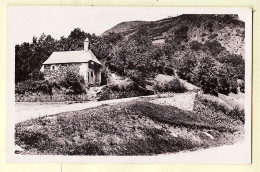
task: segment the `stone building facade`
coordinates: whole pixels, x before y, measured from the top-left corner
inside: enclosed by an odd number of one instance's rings
[[[84,50],[82,51],[71,51],[55,52],[43,63],[42,72],[44,73],[44,77],[45,79],[53,82],[53,81],[57,80],[57,81],[65,77],[68,72],[73,72],[78,74],[82,76],[84,79],[86,85],[100,85],[101,81],[101,69],[102,65],[95,56],[89,48],[89,41],[87,38],[84,43]]]

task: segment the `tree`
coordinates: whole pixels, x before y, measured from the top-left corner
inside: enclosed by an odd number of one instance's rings
[[[184,40],[188,38],[188,33],[187,33],[189,29],[189,27],[187,26],[182,26],[180,27],[174,32],[175,36],[175,41],[179,44]]]
[[[228,95],[230,93],[231,89],[231,82],[232,78],[230,77],[228,67],[226,65],[222,65],[218,70],[218,75],[217,73],[218,79],[218,92],[223,94]]]
[[[216,57],[219,53],[220,55],[221,51],[225,50],[225,46],[224,48],[217,40],[212,40],[214,41],[206,41],[202,49],[206,52],[212,53],[210,54],[214,57]]]
[[[197,56],[197,54],[192,52],[188,52],[188,54],[187,52],[183,58],[179,60],[178,69],[178,75],[182,78],[190,82],[194,82],[192,80],[194,73],[193,73],[195,68],[197,65],[198,64],[196,56]]]
[[[195,71],[194,79],[196,83],[200,86],[204,93],[213,95],[218,96],[218,83],[217,72],[215,63],[214,59],[213,59],[209,57],[203,57],[199,62],[199,64],[196,70]]]
[[[149,47],[152,43],[152,42],[149,36],[148,28],[146,26],[142,26],[142,27],[138,29],[136,33],[133,34],[132,39],[136,41],[136,43],[138,46],[142,46]]]

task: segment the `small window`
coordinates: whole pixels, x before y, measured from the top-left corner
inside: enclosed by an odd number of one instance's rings
[[[93,77],[93,71],[91,71],[91,77]]]
[[[51,70],[55,70],[56,69],[55,65],[52,65],[51,68]]]

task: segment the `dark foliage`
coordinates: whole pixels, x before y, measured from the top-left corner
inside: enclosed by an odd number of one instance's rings
[[[192,82],[193,77],[195,68],[198,64],[198,59],[197,61],[196,57],[194,53],[186,53],[184,57],[179,61],[178,66],[178,75],[182,78],[190,82]]]
[[[47,94],[52,95],[52,89],[53,85],[49,83],[50,82],[44,80],[38,81],[31,80],[28,80],[24,81],[17,83],[15,89],[15,93],[21,94],[25,94],[27,92],[41,92]]]
[[[62,51],[83,50],[83,45],[84,39],[87,37],[94,41],[98,38],[94,35],[91,35],[82,31],[78,28],[75,28],[70,34],[67,38],[62,37],[58,40],[56,40],[49,35],[42,34],[40,38],[34,37],[31,43],[24,43],[20,45],[15,46],[15,83],[25,80],[30,79],[35,76],[35,72],[39,71],[42,66],[42,63],[55,51]],[[38,81],[41,78],[37,78]]]
[[[104,100],[114,99],[123,98],[133,97],[149,95],[152,94],[152,93],[145,89],[139,86],[135,83],[132,85],[130,85],[126,87],[120,87],[117,85],[110,85],[112,84],[105,86],[99,94],[98,92],[98,99],[99,101]]]
[[[175,34],[175,40],[177,43],[181,43],[181,41],[184,41],[182,40],[187,39],[187,33],[189,29],[189,27],[187,26],[182,26],[176,30],[174,34]]]
[[[166,137],[167,133],[164,130],[160,129],[153,128],[151,129],[146,129],[145,132],[148,137],[147,139],[146,137],[146,141],[140,140],[133,140],[133,141],[126,144],[125,147],[124,152],[121,154],[126,155],[147,155],[160,154],[170,152],[174,153],[180,151],[180,150],[191,149],[195,147],[195,144],[188,140],[180,137],[174,138],[170,138],[170,139]]]
[[[196,51],[201,49],[203,44],[197,41],[192,41],[189,45],[191,49],[192,50]]]
[[[223,47],[222,46],[217,40],[212,40],[214,41],[206,41],[203,48],[204,51],[208,51],[210,52],[212,56],[216,56],[222,51],[226,49]]]
[[[196,83],[200,86],[204,93],[213,95],[218,96],[218,79],[216,75],[216,72],[214,59],[206,57],[203,57],[200,61],[194,79]]]
[[[175,79],[171,80],[172,81],[162,83],[158,82],[154,85],[154,89],[158,92],[166,92],[170,91],[171,92],[182,93],[186,91],[187,91],[184,85],[181,83],[180,82],[176,77]]]
[[[85,92],[84,84],[84,80],[82,76],[81,76],[77,73],[69,71],[68,71],[65,76],[64,79],[61,80],[59,84],[60,85],[66,88],[68,88],[72,90],[72,92],[68,92],[68,94],[81,94]]]
[[[173,75],[175,70],[181,78],[198,86],[201,86],[205,93],[217,95],[218,92],[225,94],[232,92],[237,93],[237,79],[244,80],[244,60],[242,56],[233,54],[227,51],[221,44],[219,40],[220,35],[217,30],[226,27],[239,29],[245,26],[243,22],[238,20],[238,16],[234,15],[182,15],[177,17],[164,19],[157,22],[138,22],[132,25],[131,24],[124,29],[112,31],[104,36],[100,37],[85,32],[77,28],[72,31],[68,37],[62,37],[58,40],[53,39],[51,36],[43,34],[40,38],[33,38],[32,43],[24,43],[15,47],[15,79],[16,83],[22,81],[30,79],[37,80],[42,79],[42,74],[38,72],[43,62],[50,56],[53,51],[83,50],[83,42],[86,37],[90,38],[91,43],[90,47],[99,60],[101,60],[105,67],[112,71],[124,76],[131,78],[138,86],[145,87],[145,79],[152,78],[158,74],[164,74]],[[202,34],[194,36],[203,37],[202,42],[193,40],[191,41],[192,34],[189,30],[195,27],[200,30]],[[165,43],[161,46],[152,45],[152,39],[165,39]],[[107,84],[107,71],[102,71],[102,85]],[[210,65],[206,65],[207,60],[200,64],[202,58],[211,58]],[[243,31],[237,32],[238,36],[244,37]],[[227,66],[223,70],[222,65]],[[125,23],[121,26],[129,24]],[[244,90],[242,85],[241,90]]]
[[[234,119],[237,120],[239,120],[243,122],[244,124],[245,120],[245,114],[244,110],[241,110],[236,107],[237,108],[235,108],[228,113],[228,117],[229,116]]]
[[[15,136],[16,138],[20,138],[14,142],[19,145],[21,144],[25,145],[25,148],[26,150],[34,148],[38,149],[39,151],[43,151],[47,148],[51,148],[49,144],[52,140],[48,137],[49,136],[40,132],[29,131],[25,132],[24,130],[18,131],[16,129]]]
[[[104,151],[102,150],[98,144],[90,143],[85,143],[87,144],[76,146],[72,146],[71,144],[68,148],[67,147],[63,153],[68,155],[104,155]]]

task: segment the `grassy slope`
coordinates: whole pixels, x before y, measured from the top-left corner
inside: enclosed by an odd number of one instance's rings
[[[149,155],[190,150],[226,144],[231,144],[239,138],[243,137],[243,124],[240,120],[227,115],[231,113],[224,107],[204,100],[198,96],[196,99],[194,112],[184,111],[174,107],[156,105],[145,101],[135,101],[108,106],[105,105],[100,107],[73,112],[69,112],[47,117],[30,120],[17,124],[15,138],[18,145],[25,149],[24,154],[52,154],[75,155]],[[210,134],[214,139],[210,138]]]

